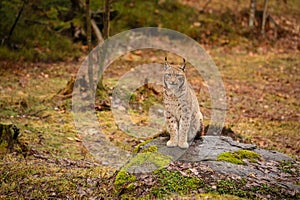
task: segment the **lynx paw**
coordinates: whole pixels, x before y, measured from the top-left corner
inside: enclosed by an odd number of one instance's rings
[[[167,147],[173,147],[177,146],[177,143],[170,140],[167,142]]]
[[[177,145],[181,148],[185,149],[189,147],[189,144],[186,142],[182,142],[184,143],[180,143]]]

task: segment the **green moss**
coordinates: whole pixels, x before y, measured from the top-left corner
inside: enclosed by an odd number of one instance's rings
[[[242,189],[241,190],[241,186],[246,185],[247,182],[242,181],[240,182],[236,182],[232,180],[219,180],[217,183],[217,191],[221,194],[230,194],[235,195],[241,197],[252,197],[253,194],[246,191]]]
[[[157,152],[158,149],[157,146],[153,145],[154,146],[149,146],[149,147],[142,150],[142,153],[151,152]]]
[[[250,162],[257,162],[257,159],[261,159],[261,157],[259,154],[252,151],[246,150],[239,150],[235,152],[224,152],[218,155],[217,160],[220,161],[224,161],[229,162],[235,164],[243,165],[246,163],[242,160],[245,159],[249,159]]]
[[[171,161],[171,157],[164,155],[158,152],[153,151],[152,153],[151,151],[149,152],[138,153],[134,158],[132,158],[130,162],[123,167],[123,170],[127,171],[128,170],[133,167],[138,167],[144,165],[150,165],[152,164],[156,166],[156,168],[160,169],[167,166]],[[154,150],[158,151],[156,146],[152,146],[154,147],[149,149]]]
[[[122,188],[124,185],[127,189],[132,190],[134,187],[133,181],[134,182],[137,180],[135,176],[123,170],[121,170],[121,172],[120,170],[116,176],[114,183],[114,185],[118,188]]]
[[[225,152],[221,153],[219,156],[218,154],[217,160],[220,161],[224,161],[229,162],[235,164],[243,165],[244,163],[240,158],[236,158],[233,153],[229,152]]]
[[[192,191],[197,189],[198,188],[203,187],[204,183],[202,179],[196,177],[192,177],[184,176],[178,171],[169,171],[166,169],[159,169],[161,170],[157,170],[153,173],[157,176],[158,180],[156,187],[152,187],[150,192],[154,197],[158,198],[162,198],[169,194],[174,193],[182,195],[188,194]]]
[[[240,150],[235,153],[241,158],[244,159],[260,159],[261,157],[261,155],[255,152],[247,150]]]
[[[133,151],[134,153],[138,153],[141,149],[141,147],[147,144],[153,140],[151,139],[149,140],[147,140],[139,144],[135,147]]]

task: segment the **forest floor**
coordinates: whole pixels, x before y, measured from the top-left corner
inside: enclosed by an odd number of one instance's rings
[[[72,113],[72,98],[63,99],[56,96],[58,92],[66,86],[71,77],[76,75],[83,59],[79,61],[68,61],[56,63],[36,63],[1,61],[0,75],[1,79],[0,89],[1,93],[0,102],[0,123],[14,123],[20,130],[20,135],[18,139],[21,145],[16,144],[13,152],[8,152],[3,143],[0,147],[0,199],[18,198],[33,199],[57,198],[68,199],[89,197],[108,198],[129,198],[132,191],[138,187],[140,196],[147,199],[166,197],[176,199],[178,194],[183,198],[188,198],[197,194],[199,199],[218,199],[269,198],[288,199],[299,198],[299,195],[281,196],[279,190],[263,184],[259,187],[252,186],[245,191],[245,179],[237,181],[221,175],[215,175],[219,180],[214,187],[206,187],[207,175],[201,174],[196,177],[190,176],[186,164],[174,163],[167,170],[163,169],[151,175],[141,175],[137,177],[129,174],[123,174],[117,173],[115,168],[100,165],[97,159],[84,147],[82,135],[76,130]],[[226,92],[227,105],[225,126],[228,131],[230,137],[237,141],[254,144],[261,148],[275,150],[286,154],[298,161],[300,157],[300,101],[300,54],[297,48],[298,43],[292,38],[277,42],[276,45],[262,43],[250,48],[243,42],[235,47],[206,45],[204,47],[212,58],[221,73]],[[164,63],[165,52],[150,50],[143,50],[127,54],[114,61],[104,74],[104,84],[109,94],[122,75],[138,65],[146,63]],[[108,95],[96,97],[95,106],[100,124],[103,131],[112,143],[131,151],[143,141],[124,134],[115,124],[111,110],[106,106],[110,104]],[[209,123],[211,101],[205,82],[199,78],[195,69],[188,63],[187,70],[187,78],[196,92],[205,120],[205,126]],[[132,118],[139,124],[147,125],[148,110],[151,105],[161,102],[161,94],[145,94],[139,90],[134,95],[134,100],[138,102],[138,106],[133,106]],[[299,174],[300,168],[294,168],[293,163],[280,163],[282,170],[292,174]],[[180,63],[180,57],[168,53],[170,59]],[[198,1],[184,1],[187,5],[195,5]],[[201,170],[207,170],[208,174],[214,173],[200,165]],[[290,18],[293,24],[298,24]]]
[[[10,196],[27,198],[40,197],[59,197],[92,196],[97,194],[89,191],[96,188],[100,196],[106,196],[106,191],[114,191],[116,196],[121,195],[124,191],[115,188],[113,170],[108,167],[102,167],[93,156],[87,152],[82,143],[82,137],[76,130],[71,112],[71,99],[62,100],[54,97],[60,89],[63,89],[72,75],[76,75],[81,62],[68,62],[51,64],[37,63],[16,63],[2,62],[1,75],[2,79],[1,90],[1,123],[13,123],[22,130],[18,141],[28,147],[26,153],[16,145],[16,152],[7,154],[5,148],[1,148],[1,197],[6,198]],[[289,52],[280,53],[276,52],[257,53],[223,49],[218,48],[208,51],[221,72],[227,95],[227,109],[225,126],[233,131],[229,135],[239,141],[255,144],[259,147],[279,151],[299,160],[300,145],[299,122],[299,113],[300,57],[299,53]],[[133,52],[118,59],[104,74],[104,83],[107,89],[111,90],[120,76],[138,64],[150,62],[160,62],[164,57],[161,52],[148,50],[144,52]],[[125,149],[132,149],[142,141],[128,136],[118,129],[113,119],[111,111],[98,109],[98,115],[103,132],[107,135],[114,144],[118,145],[122,144]],[[206,119],[210,116],[210,101],[207,90],[202,80],[193,78],[195,70],[188,65],[188,78],[197,93],[201,109]],[[132,113],[136,119],[141,125],[147,116],[147,111],[141,112]],[[137,93],[141,106],[146,101],[142,94]],[[149,190],[146,194],[156,198],[159,193]],[[96,107],[101,107],[101,99],[97,98]],[[177,60],[176,56],[169,55],[170,59]],[[229,190],[225,193],[240,195]],[[180,194],[190,194],[190,190]],[[107,185],[106,189],[100,187]]]

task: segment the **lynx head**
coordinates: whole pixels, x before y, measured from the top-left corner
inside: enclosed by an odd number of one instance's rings
[[[163,79],[164,83],[164,87],[172,90],[181,89],[184,84],[186,80],[185,73],[184,74],[186,62],[185,64],[185,59],[183,59],[183,62],[182,66],[178,68],[170,66],[168,62],[167,61],[167,57],[165,57],[164,71],[164,75]]]

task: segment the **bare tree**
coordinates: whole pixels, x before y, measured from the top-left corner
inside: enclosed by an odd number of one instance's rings
[[[105,6],[104,21],[104,31],[103,29],[104,35],[104,39],[107,39],[109,37],[110,21],[110,0],[105,0]]]
[[[93,19],[91,19],[91,25],[93,29],[95,36],[97,37],[98,43],[99,44],[103,43],[104,41],[102,34],[97,25],[96,21]]]
[[[104,18],[103,25],[104,23],[103,36],[104,40],[108,38],[109,37],[110,23],[110,0],[105,0],[105,5]],[[98,86],[98,89],[102,91],[106,91],[105,90],[103,83],[103,70],[100,70]],[[102,66],[104,65],[103,61],[104,62],[106,54],[107,53],[106,50],[103,50],[101,58],[102,58],[101,62],[102,62],[100,66]]]
[[[103,42],[103,38],[106,39],[109,37],[110,23],[110,0],[105,0],[105,9],[104,18],[103,25],[104,23],[103,37],[97,26],[95,22],[90,16],[90,11],[89,0],[86,0],[86,6],[87,34],[87,40],[89,52],[92,50],[91,27],[92,26],[98,40],[98,44]],[[94,90],[93,81],[93,69],[91,63],[90,56],[88,57],[89,61],[89,65],[88,69],[90,88]],[[103,76],[102,72],[100,72],[99,77],[99,81],[97,86],[99,90],[104,91],[105,91],[105,89],[103,83]],[[101,57],[103,62],[106,55],[106,51],[103,51]],[[102,63],[101,67],[104,64]]]
[[[266,21],[268,13],[267,12],[268,0],[264,0],[264,8],[263,12],[262,21],[261,33],[264,37],[265,33],[265,29]]]
[[[250,3],[249,19],[249,27],[251,30],[254,26],[255,17],[256,7],[256,0],[251,0]]]
[[[90,53],[92,49],[92,44],[91,27],[90,10],[90,1],[88,0],[86,0],[86,20],[87,32],[87,36],[88,52],[89,52],[88,59],[88,74],[90,90],[92,91],[94,90],[93,81],[93,70],[91,62],[91,58]]]
[[[92,49],[91,34],[91,25],[90,10],[90,1],[88,0],[86,0],[86,23],[87,29],[86,27],[87,31],[87,37],[88,51],[90,52]]]

